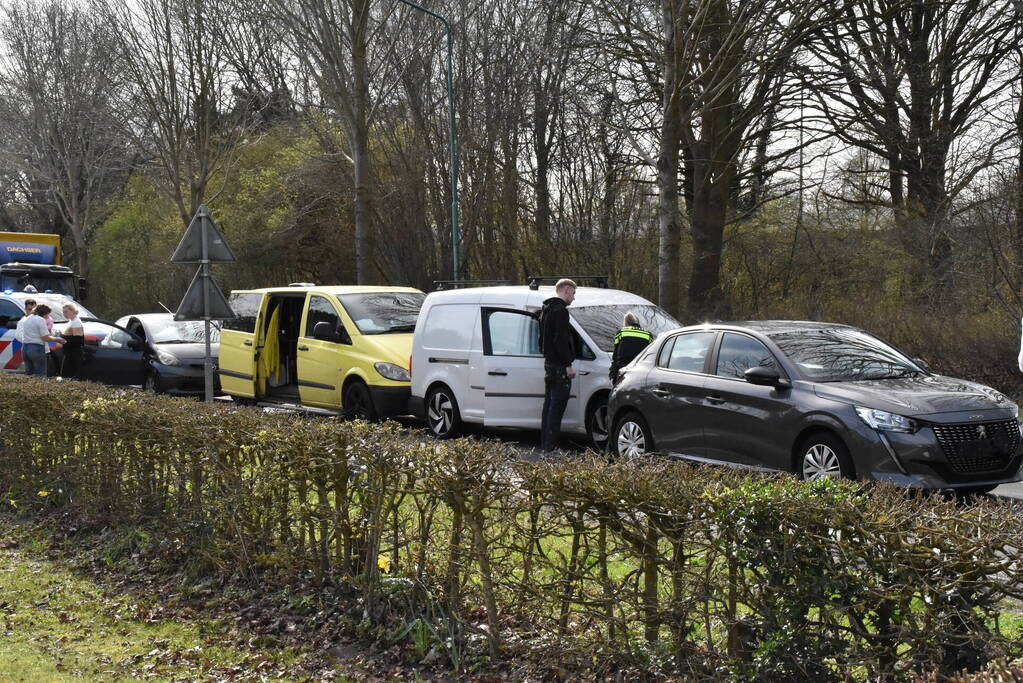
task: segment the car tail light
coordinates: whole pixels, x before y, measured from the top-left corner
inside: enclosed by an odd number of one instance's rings
[[[408,361],[408,369],[410,377],[411,377],[412,369],[412,355],[410,355]]]

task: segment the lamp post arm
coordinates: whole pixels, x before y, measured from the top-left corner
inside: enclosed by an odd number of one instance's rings
[[[450,24],[445,17],[424,7],[417,3],[410,0],[400,0],[398,1],[425,13],[437,19],[443,23],[446,32],[447,54],[447,96],[448,102],[449,136],[451,203],[452,256],[453,276],[454,281],[459,280],[460,264],[460,235],[458,205],[458,153],[456,137],[454,100],[453,93],[453,38]]]

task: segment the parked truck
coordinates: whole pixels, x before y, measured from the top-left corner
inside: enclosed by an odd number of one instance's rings
[[[60,236],[55,234],[8,232],[0,232],[0,291],[8,290],[21,291],[30,285],[40,292],[50,291],[64,294],[82,302],[85,298],[86,286],[84,278],[78,277],[71,268],[61,265],[61,247]]]

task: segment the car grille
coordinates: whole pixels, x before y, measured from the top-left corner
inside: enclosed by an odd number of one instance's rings
[[[958,472],[968,473],[1000,470],[1005,468],[1021,443],[1018,422],[1014,419],[1004,421],[964,424],[931,425],[939,443],[952,469]]]

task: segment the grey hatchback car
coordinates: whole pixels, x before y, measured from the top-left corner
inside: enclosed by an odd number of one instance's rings
[[[912,487],[980,492],[1021,479],[1021,430],[1018,405],[999,392],[980,384],[934,374],[925,365],[863,330],[839,324],[790,321],[760,321],[694,326],[663,333],[624,371],[609,399],[610,447],[619,458],[654,452],[692,460],[765,470],[793,472],[804,478],[840,477],[881,480]]]

